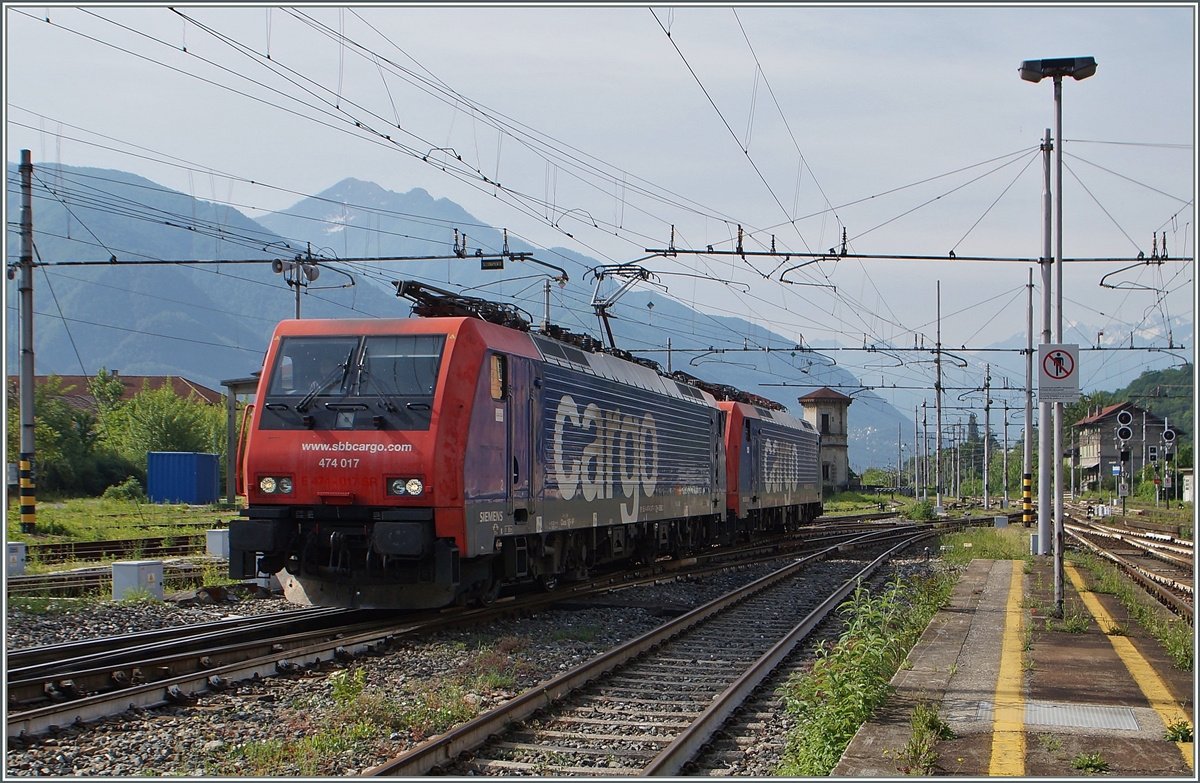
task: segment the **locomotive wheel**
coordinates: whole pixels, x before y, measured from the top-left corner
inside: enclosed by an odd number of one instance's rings
[[[501,588],[501,580],[495,577],[493,577],[489,586],[481,591],[477,598],[477,604],[481,607],[486,607],[492,605],[498,598]]]
[[[544,574],[537,577],[537,582],[540,589],[544,592],[550,592],[556,589],[559,583],[559,574]]]

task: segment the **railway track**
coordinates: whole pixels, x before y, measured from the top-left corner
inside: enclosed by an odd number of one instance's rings
[[[36,735],[64,725],[106,717],[134,706],[147,708],[169,703],[188,703],[199,691],[218,690],[236,680],[316,668],[391,645],[402,637],[481,622],[494,616],[532,611],[564,600],[609,592],[616,587],[694,577],[739,566],[726,551],[714,555],[653,564],[637,572],[603,576],[549,593],[505,597],[489,608],[400,614],[372,611],[316,609],[165,631],[10,652],[8,660],[8,736]],[[849,530],[810,530],[794,542],[746,547],[741,554],[741,564],[784,556],[796,557],[795,548],[826,552],[864,534],[853,525],[838,525]],[[878,535],[911,535],[912,526],[886,526]]]
[[[100,541],[27,544],[26,553],[28,560],[44,564],[100,561],[107,558],[128,559],[158,559],[203,554],[206,547],[206,533],[165,537],[154,537]]]
[[[1136,583],[1161,603],[1192,623],[1194,614],[1194,550],[1192,542],[1166,534],[1105,524],[1068,517],[1064,523],[1064,531],[1089,551],[1112,562]]]
[[[366,771],[368,776],[404,776],[434,773],[461,775],[499,774],[616,776],[671,775],[693,771],[695,757],[709,745],[724,723],[811,631],[890,556],[936,534],[928,528],[918,532],[864,534],[852,542],[830,546],[669,622],[655,630],[618,647],[397,758]],[[828,565],[841,569],[842,586],[831,594],[815,594],[809,585],[813,564],[843,550],[871,547],[873,557],[867,565],[849,560]]]
[[[6,588],[8,596],[74,597],[111,589],[112,573],[110,566],[92,566],[65,572],[13,576],[7,577]],[[164,563],[163,570],[164,585],[178,588],[187,583],[201,579],[207,574],[204,564],[192,562],[172,563]]]

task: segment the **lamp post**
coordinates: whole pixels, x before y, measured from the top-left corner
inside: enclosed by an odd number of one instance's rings
[[[1065,75],[1079,81],[1095,75],[1097,64],[1093,56],[1022,61],[1019,71],[1023,80],[1036,83],[1047,77],[1052,78],[1054,86],[1055,126],[1056,189],[1058,197],[1056,207],[1056,308],[1056,323],[1055,338],[1058,343],[1063,343],[1062,286],[1062,150],[1063,146],[1062,125],[1062,80]],[[1055,402],[1053,411],[1054,517],[1054,587],[1056,614],[1062,618],[1064,610],[1063,581],[1063,531],[1062,402]],[[1042,452],[1042,459],[1051,456]]]

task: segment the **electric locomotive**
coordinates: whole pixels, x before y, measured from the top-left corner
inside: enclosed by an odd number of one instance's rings
[[[722,403],[687,376],[667,377],[651,362],[602,350],[593,339],[551,328],[550,334],[532,333],[515,308],[457,295],[410,281],[400,281],[397,294],[414,300],[413,319],[291,320],[279,323],[268,350],[245,442],[241,471],[249,504],[230,526],[230,575],[236,579],[277,572],[288,600],[319,605],[411,609],[493,601],[505,584],[536,583],[546,590],[607,563],[678,556],[735,540],[751,526],[808,519],[820,512],[815,451],[811,454],[812,485],[801,489],[803,450],[767,444],[758,431],[772,415],[784,416],[771,430],[817,436],[808,423],[742,403]],[[727,450],[737,448],[735,487],[751,492],[731,514],[727,501]],[[795,509],[775,513],[772,505],[785,501]],[[727,420],[739,422],[736,438],[727,431]]]

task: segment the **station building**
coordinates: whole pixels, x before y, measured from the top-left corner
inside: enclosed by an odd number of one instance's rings
[[[1128,402],[1094,409],[1074,425],[1078,447],[1078,464],[1082,489],[1097,490],[1100,480],[1113,476],[1114,467],[1118,466],[1120,448],[1116,437],[1119,413],[1128,411],[1132,418],[1131,428],[1133,436],[1124,446],[1130,453],[1126,471],[1134,475],[1146,465],[1164,458],[1163,434],[1168,424],[1161,418]]]
[[[850,474],[848,458],[848,407],[853,402],[852,398],[828,387],[823,387],[798,398],[804,410],[802,418],[815,426],[821,436],[820,457],[822,482],[824,486],[844,490],[850,486]]]

